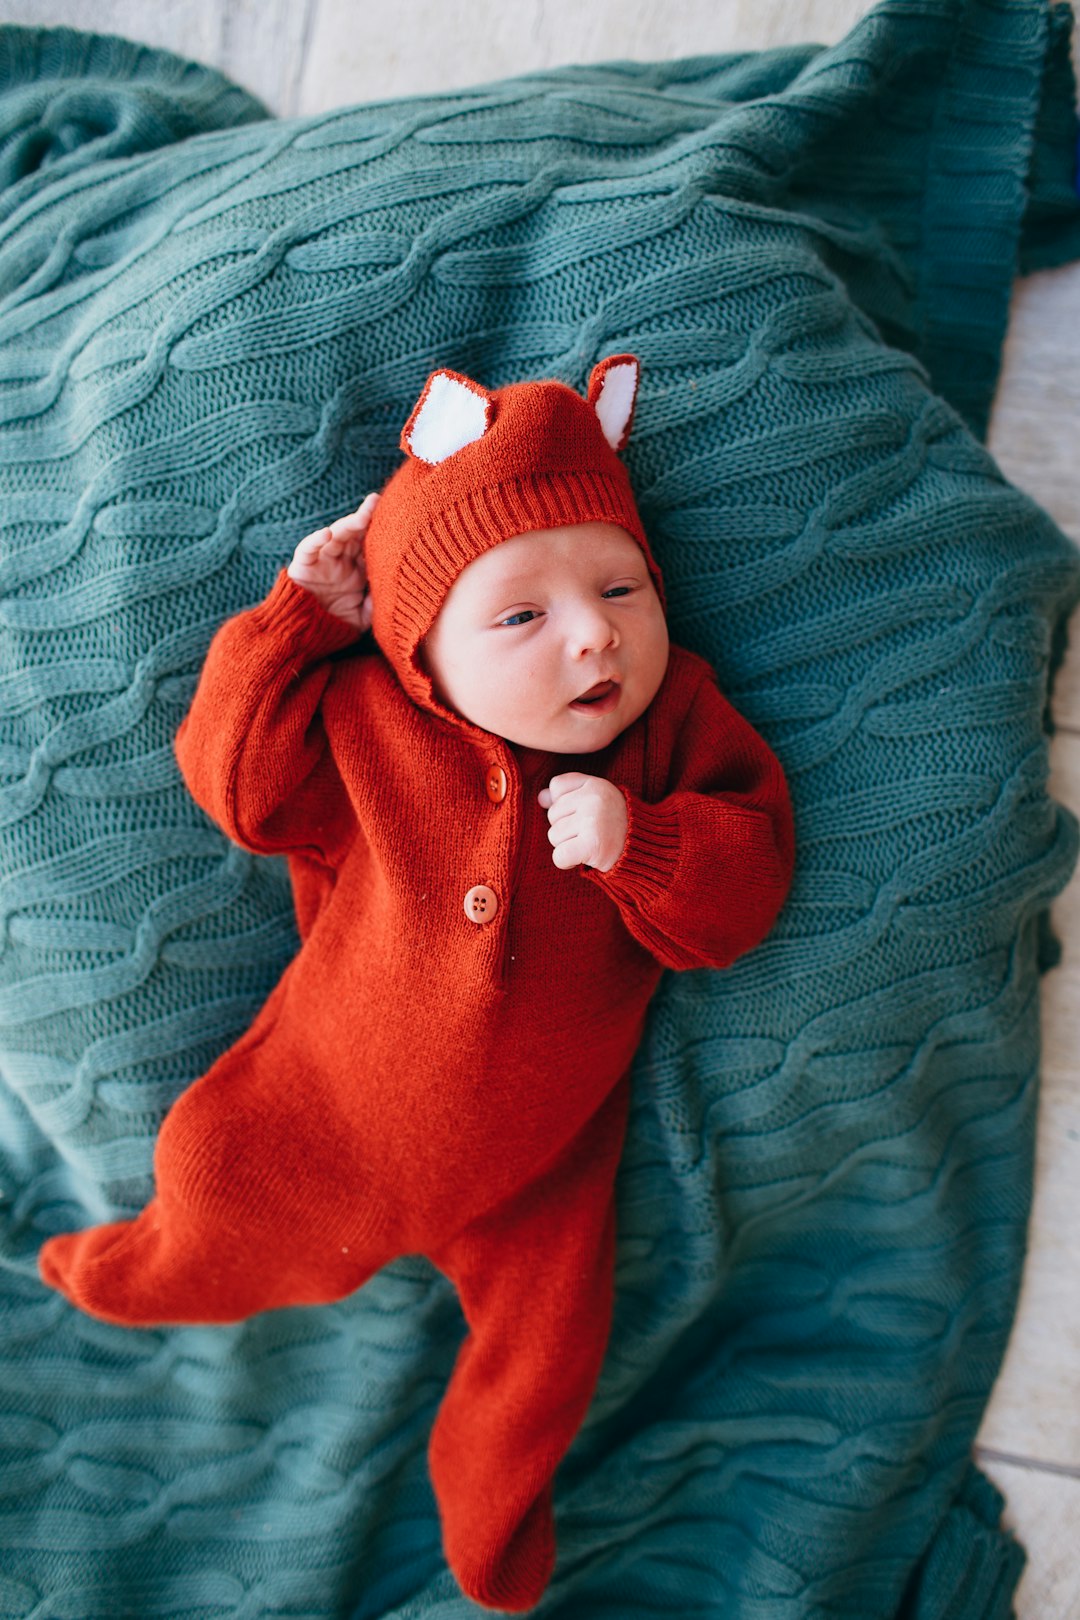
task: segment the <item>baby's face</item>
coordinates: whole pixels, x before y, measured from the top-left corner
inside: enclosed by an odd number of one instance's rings
[[[521,746],[553,753],[584,754],[601,750],[644,712],[659,688],[667,668],[669,643],[665,618],[642,551],[627,531],[608,523],[590,522],[518,535],[498,545],[469,564],[454,583],[431,630],[421,643],[420,654],[440,701],[472,723]],[[613,683],[594,704],[581,701],[600,682]]]

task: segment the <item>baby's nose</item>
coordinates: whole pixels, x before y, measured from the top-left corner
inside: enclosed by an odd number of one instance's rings
[[[618,631],[613,619],[600,607],[583,607],[575,618],[570,631],[571,650],[576,657],[603,650],[618,644]]]

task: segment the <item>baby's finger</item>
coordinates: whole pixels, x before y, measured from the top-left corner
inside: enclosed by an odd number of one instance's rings
[[[368,526],[379,494],[372,491],[364,500],[357,509],[334,521],[332,527],[335,533],[362,535]]]
[[[580,811],[580,802],[576,795],[570,794],[558,800],[548,808],[547,817],[550,825],[554,826],[564,821],[576,818]]]
[[[572,838],[553,849],[552,860],[556,867],[566,870],[582,864],[585,858],[584,849],[579,838]]]
[[[551,778],[546,789],[542,790],[539,801],[547,808],[554,803],[561,797],[579,787],[587,778],[582,772],[567,772]],[[544,793],[548,795],[546,805],[543,797]]]
[[[361,551],[362,545],[361,537],[342,528],[340,521],[331,526],[327,533],[328,537],[324,543],[322,550],[329,558],[356,555]]]
[[[548,841],[555,847],[579,835],[576,818],[572,817],[563,817],[560,821],[550,825],[547,834]]]
[[[324,527],[309,534],[299,541],[295,549],[294,556],[295,561],[307,563],[313,562],[318,556],[327,542],[331,533],[330,529]]]

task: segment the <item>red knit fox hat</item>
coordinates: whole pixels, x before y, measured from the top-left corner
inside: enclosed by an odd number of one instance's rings
[[[626,470],[618,454],[628,439],[641,372],[633,354],[607,356],[592,369],[586,399],[558,380],[524,382],[489,391],[471,379],[445,368],[432,372],[399,438],[407,458],[382,489],[365,537],[365,559],[374,607],[373,633],[413,699],[432,703],[431,681],[415,660],[419,643],[431,627],[453,582],[471,561],[504,540],[528,531],[598,521],[619,525],[640,544],[663,605],[663,580],[647,543]]]

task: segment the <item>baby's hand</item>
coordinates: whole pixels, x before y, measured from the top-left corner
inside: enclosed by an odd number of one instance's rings
[[[368,494],[356,511],[307,536],[299,542],[287,570],[289,577],[316,596],[325,609],[362,633],[371,627],[373,610],[363,552],[364,537],[379,494],[373,492]]]
[[[575,772],[552,777],[538,796],[539,802],[547,811],[549,823],[548,839],[554,847],[552,856],[555,866],[565,869],[584,864],[603,872],[610,870],[623,852],[628,831],[628,814],[624,793],[607,779]]]

